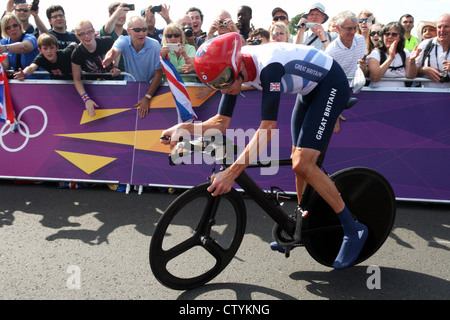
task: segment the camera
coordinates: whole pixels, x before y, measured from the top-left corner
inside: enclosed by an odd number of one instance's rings
[[[173,44],[169,43],[168,45],[167,43],[167,46],[171,52],[178,52],[179,50],[179,45],[177,44]]]
[[[130,11],[134,11],[135,9],[135,5],[133,4],[127,4],[123,6],[130,9]]]
[[[442,83],[450,82],[450,77],[448,73],[449,72],[445,72],[441,73],[439,82]]]
[[[153,13],[160,12],[162,11],[162,6],[154,6],[150,11]]]
[[[32,11],[37,11],[38,9],[39,4],[39,0],[33,0],[31,8]]]
[[[222,27],[227,27],[227,25],[228,25],[226,21],[222,20],[219,20],[219,26]]]
[[[260,45],[262,43],[261,39],[253,39],[249,41],[249,44],[252,45]]]
[[[314,28],[316,25],[316,23],[301,23],[299,27],[302,28]]]
[[[184,27],[183,30],[185,34],[186,38],[187,36],[188,38],[193,36],[193,28],[190,26],[188,25]]]

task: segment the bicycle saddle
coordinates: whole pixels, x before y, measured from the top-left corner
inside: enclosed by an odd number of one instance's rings
[[[349,109],[353,107],[358,101],[358,99],[354,97],[351,97],[348,101],[345,109]]]

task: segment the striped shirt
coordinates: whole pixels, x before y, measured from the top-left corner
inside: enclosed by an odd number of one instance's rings
[[[364,57],[367,51],[366,41],[363,35],[355,34],[351,47],[349,48],[346,47],[339,38],[336,39],[326,48],[325,52],[335,59],[340,65],[343,69],[347,77],[354,77],[356,71],[358,66],[357,62]]]

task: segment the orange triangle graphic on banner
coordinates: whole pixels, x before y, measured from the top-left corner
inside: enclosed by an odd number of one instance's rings
[[[166,145],[163,145],[159,142],[162,130],[143,130],[141,131],[134,131],[112,132],[87,133],[69,134],[57,134],[57,136],[78,139],[112,143],[124,145],[135,146],[136,149],[164,153],[170,153],[170,147]]]
[[[67,160],[86,173],[90,174],[116,160],[118,158],[115,158],[100,156],[84,154],[69,152],[54,150],[59,154]]]
[[[124,112],[131,110],[133,108],[124,108],[120,109],[96,109],[96,116],[93,118],[88,114],[86,110],[83,113],[82,118],[80,122],[80,125],[84,124],[104,118],[118,114]]]

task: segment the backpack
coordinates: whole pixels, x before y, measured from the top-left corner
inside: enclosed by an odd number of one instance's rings
[[[430,66],[430,56],[431,52],[434,47],[435,43],[434,45],[433,40],[430,40],[426,47],[425,46],[424,53],[422,61],[422,67],[424,66],[426,58],[427,60],[428,58],[428,66]]]
[[[400,55],[402,60],[402,65],[397,67],[393,67],[389,66],[389,70],[390,69],[394,71],[405,67],[406,54],[403,50],[397,53],[401,54]],[[385,52],[377,48],[376,50],[378,50],[380,54],[380,65],[381,65],[387,60],[387,56]]]

